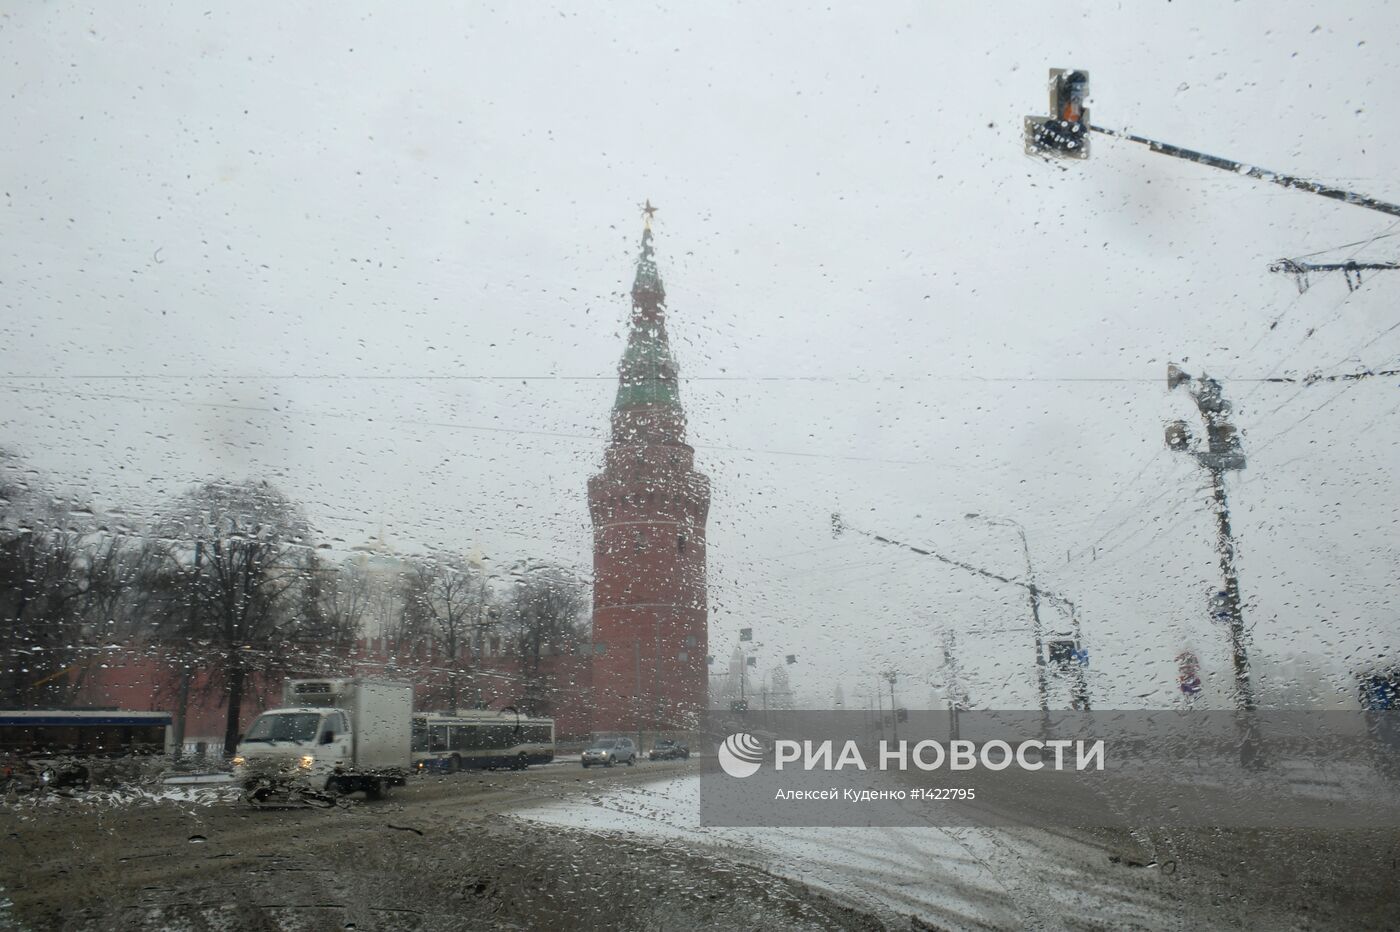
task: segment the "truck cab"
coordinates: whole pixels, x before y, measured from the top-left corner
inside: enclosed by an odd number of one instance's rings
[[[292,776],[304,779],[313,789],[324,790],[337,772],[347,769],[353,764],[353,725],[346,710],[306,707],[271,709],[258,717],[239,742],[234,762],[240,776]]]
[[[252,802],[264,803],[285,795],[306,797],[308,792],[326,798],[360,789],[372,796],[383,796],[390,787],[403,785],[411,763],[411,723],[413,692],[410,684],[365,677],[288,680],[284,685],[284,706],[260,714],[239,741],[234,759],[236,779]]]

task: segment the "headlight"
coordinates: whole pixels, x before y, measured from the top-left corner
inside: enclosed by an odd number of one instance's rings
[[[314,763],[314,755],[302,755],[299,760],[300,768],[304,770],[308,770],[311,769]]]

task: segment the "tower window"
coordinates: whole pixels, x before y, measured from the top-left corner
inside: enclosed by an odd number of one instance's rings
[[[684,553],[686,549],[687,539],[685,534],[679,534],[677,540],[677,553]]]

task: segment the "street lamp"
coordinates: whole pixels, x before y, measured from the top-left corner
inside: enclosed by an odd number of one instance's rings
[[[888,682],[890,691],[891,701],[891,717],[893,741],[898,746],[898,709],[895,696],[895,686],[897,681],[898,673],[897,669],[891,668],[882,674],[883,678]]]
[[[473,624],[474,655],[473,660],[475,667],[473,679],[476,694],[475,709],[485,709],[485,705],[480,676],[483,672],[484,661],[488,640],[488,631],[494,628],[499,622],[499,609],[494,605],[485,604],[486,588],[484,580],[479,595],[477,617]]]
[[[1019,535],[1022,543],[1027,567],[1027,587],[1032,614],[1032,625],[1036,663],[1036,680],[1040,709],[1048,713],[1049,709],[1047,667],[1044,652],[1044,640],[1043,629],[1040,613],[1040,592],[1035,582],[1032,563],[1026,534],[1022,525],[1011,519],[968,512],[965,516],[968,520],[979,520],[991,525],[1000,525],[1014,527]]]

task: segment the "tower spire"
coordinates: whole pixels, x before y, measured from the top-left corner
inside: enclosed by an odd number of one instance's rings
[[[654,258],[653,237],[651,228],[648,222],[643,231],[632,292],[633,302],[633,320],[635,324],[638,313],[662,316],[665,299],[664,287]]]
[[[627,344],[619,368],[619,383],[614,409],[614,438],[635,437],[639,432],[665,435],[669,442],[683,442],[684,422],[679,395],[678,370],[671,352],[665,324],[665,290],[656,262],[649,214],[644,211],[645,222],[632,290],[632,310]],[[648,200],[647,211],[656,211]]]

